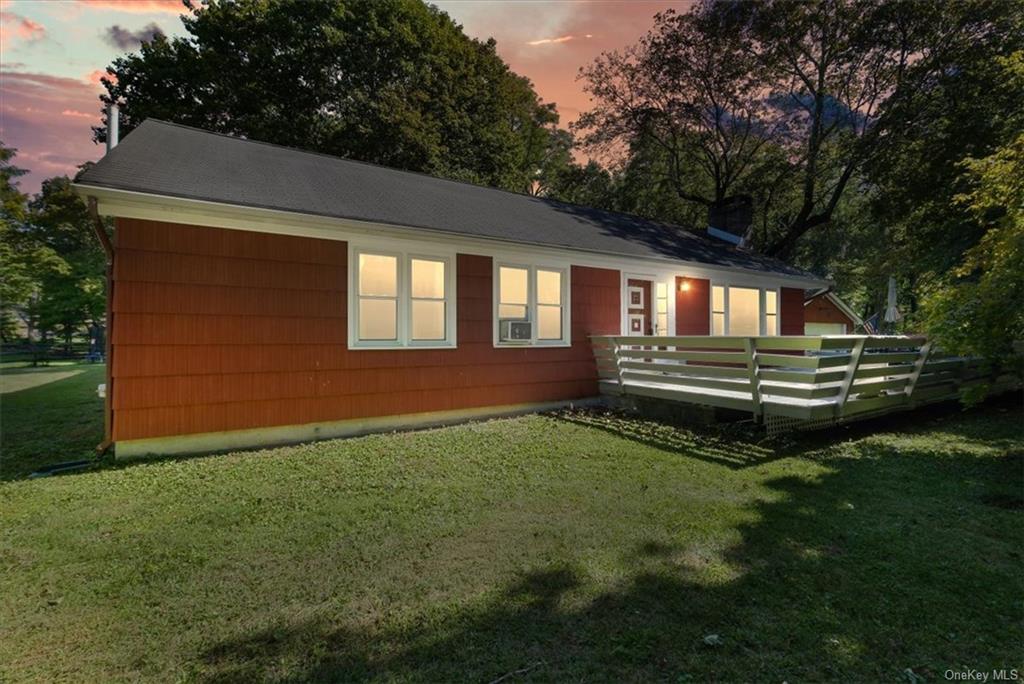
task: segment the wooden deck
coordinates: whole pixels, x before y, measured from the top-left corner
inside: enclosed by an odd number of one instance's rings
[[[1020,387],[1020,378],[1012,375],[997,376],[987,371],[979,359],[948,356],[934,352],[926,338],[917,336],[847,336],[709,337],[705,336],[667,337],[592,336],[602,394],[647,397],[751,412],[755,420],[764,421],[773,432],[783,428],[819,427],[961,397],[961,392],[984,385],[990,395]]]

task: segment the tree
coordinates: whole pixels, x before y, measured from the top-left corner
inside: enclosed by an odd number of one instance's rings
[[[0,197],[2,201],[0,220],[0,335],[5,342],[13,341],[18,317],[26,323],[29,343],[33,341],[36,330],[38,316],[35,309],[41,297],[44,277],[67,272],[68,266],[51,247],[37,243],[31,236],[31,226],[27,223],[28,213],[27,196],[18,190],[16,178],[28,172],[13,165],[16,149],[4,147],[0,142]]]
[[[184,0],[190,13],[182,17],[188,36],[170,39],[160,36],[142,45],[140,52],[118,57],[108,69],[103,102],[120,102],[125,133],[149,116],[258,140],[520,191],[529,190],[550,149],[558,118],[553,105],[541,103],[528,80],[513,73],[495,52],[495,42],[470,39],[444,12],[415,0],[276,0],[204,3]],[[104,140],[105,127],[98,127],[93,137]]]
[[[45,179],[40,192],[29,202],[29,216],[24,235],[40,249],[48,250],[60,258],[66,267],[44,271],[40,277],[40,295],[34,307],[40,331],[58,331],[65,345],[65,351],[70,352],[73,337],[85,327],[96,328],[101,324],[105,310],[104,282],[105,256],[95,236],[91,218],[85,203],[71,188],[71,181],[65,176]]]
[[[664,167],[680,199],[702,206],[719,202],[743,188],[758,201],[759,246],[771,255],[792,256],[802,236],[831,222],[845,194],[867,165],[886,153],[893,138],[916,125],[918,111],[912,104],[943,75],[957,69],[965,54],[981,49],[999,55],[1019,40],[1020,6],[1007,0],[981,0],[952,4],[934,2],[827,0],[797,3],[783,0],[743,3],[706,1],[684,15],[667,13],[656,16],[654,29],[626,53],[604,55],[581,74],[597,105],[579,119],[584,142],[598,150],[630,151],[635,141],[648,137],[664,149],[670,163]]]
[[[1003,364],[1014,355],[1013,345],[1024,342],[1024,308],[1019,301],[1024,290],[1024,132],[1019,132],[1014,139],[987,157],[965,159],[961,166],[968,184],[968,190],[952,200],[972,214],[985,231],[979,242],[966,251],[961,262],[953,269],[933,279],[923,303],[923,318],[928,329],[947,350],[965,354],[977,354]],[[1002,62],[1007,79],[1024,88],[1024,53],[1018,53]]]
[[[596,153],[614,157],[623,151],[654,150],[660,161],[655,182],[669,184],[680,199],[706,207],[729,198],[737,183],[750,171],[768,135],[762,130],[765,108],[758,71],[746,48],[735,17],[706,3],[683,15],[671,10],[655,16],[653,29],[637,44],[621,52],[605,53],[580,72],[586,88],[595,101],[594,109],[583,113],[573,128],[582,133],[582,143]]]

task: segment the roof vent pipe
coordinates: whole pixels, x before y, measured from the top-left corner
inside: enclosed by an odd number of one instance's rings
[[[119,143],[119,106],[115,103],[110,103],[107,109],[107,123],[106,148],[108,153]]]

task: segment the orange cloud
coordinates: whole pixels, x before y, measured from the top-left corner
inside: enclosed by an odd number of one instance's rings
[[[14,13],[4,11],[0,13],[0,40],[7,42],[12,37],[28,42],[34,42],[46,38],[46,29],[38,23]]]
[[[168,14],[181,14],[187,12],[182,0],[76,0],[80,4],[92,9],[143,14],[163,13]]]
[[[82,118],[95,119],[97,115],[83,112],[76,110],[69,109],[65,109],[60,113],[64,116],[77,117]]]

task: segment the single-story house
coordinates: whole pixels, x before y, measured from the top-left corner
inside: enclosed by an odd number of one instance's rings
[[[804,335],[804,291],[829,284],[804,270],[675,227],[625,215],[148,120],[77,178],[75,187],[99,216],[115,217],[109,292],[108,443],[115,442],[118,456],[216,450],[443,422],[550,406],[599,394],[590,334]]]
[[[850,334],[863,331],[864,325],[862,318],[831,289],[826,288],[808,291],[804,305],[804,335],[839,335]]]

